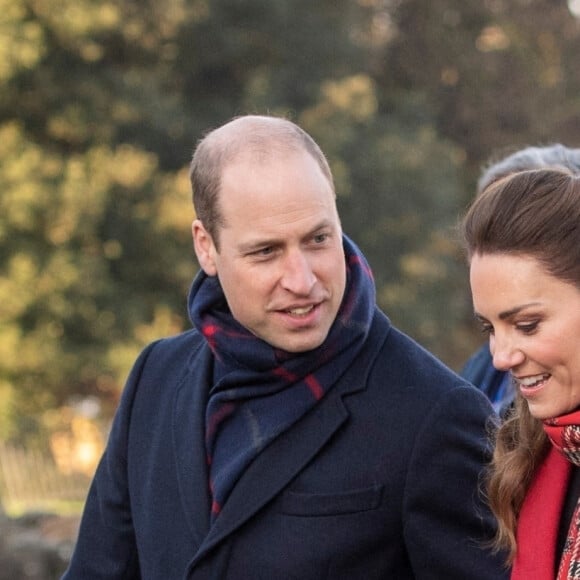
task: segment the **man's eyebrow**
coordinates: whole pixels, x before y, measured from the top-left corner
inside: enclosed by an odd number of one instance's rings
[[[254,251],[263,248],[277,245],[281,243],[281,240],[272,238],[268,239],[264,238],[241,243],[238,248],[240,253],[245,253]]]
[[[243,253],[252,251],[260,248],[280,245],[284,243],[284,239],[272,237],[270,238],[265,238],[252,240],[239,244],[238,250]],[[324,219],[306,232],[303,238],[307,238],[319,231],[329,227],[336,229],[332,220]]]
[[[305,237],[307,237],[323,229],[328,228],[335,228],[332,226],[336,225],[331,220],[325,219],[324,219],[313,227],[306,235]]]

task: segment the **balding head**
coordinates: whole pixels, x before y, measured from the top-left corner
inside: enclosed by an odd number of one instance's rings
[[[306,151],[314,158],[334,190],[333,178],[326,158],[314,140],[304,131],[291,121],[280,117],[253,115],[246,115],[232,120],[207,134],[198,144],[194,153],[190,168],[190,176],[193,193],[193,202],[197,217],[212,237],[217,248],[219,248],[219,228],[223,226],[223,217],[220,210],[221,180],[225,166],[243,157],[250,163],[262,164],[272,157],[283,157],[295,151]]]

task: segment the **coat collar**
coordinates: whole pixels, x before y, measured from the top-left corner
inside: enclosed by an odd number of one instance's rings
[[[211,352],[205,341],[201,340],[191,354],[187,371],[182,378],[176,391],[173,409],[172,426],[172,440],[178,474],[177,474],[184,514],[192,532],[196,545],[201,545],[208,532],[210,524],[210,507],[211,503],[208,483],[209,479],[205,448],[205,422],[204,418],[209,386],[211,383],[213,360]]]

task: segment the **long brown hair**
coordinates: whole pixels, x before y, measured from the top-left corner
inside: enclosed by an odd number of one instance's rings
[[[580,288],[580,178],[564,170],[535,170],[516,173],[494,182],[475,198],[461,224],[462,235],[468,256],[501,253],[531,257],[539,261],[548,274]],[[495,434],[495,449],[487,483],[488,500],[499,524],[494,546],[499,549],[507,549],[511,561],[515,555],[517,520],[521,507],[535,471],[544,458],[549,445],[541,423],[530,414],[527,403],[518,395],[511,415],[498,428]]]

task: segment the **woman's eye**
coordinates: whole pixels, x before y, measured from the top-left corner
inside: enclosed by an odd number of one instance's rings
[[[481,332],[485,335],[489,335],[493,334],[493,326],[486,324],[482,324],[480,328]]]
[[[517,326],[518,330],[526,334],[530,334],[536,331],[539,323],[537,320],[533,322],[522,324],[518,324]]]

